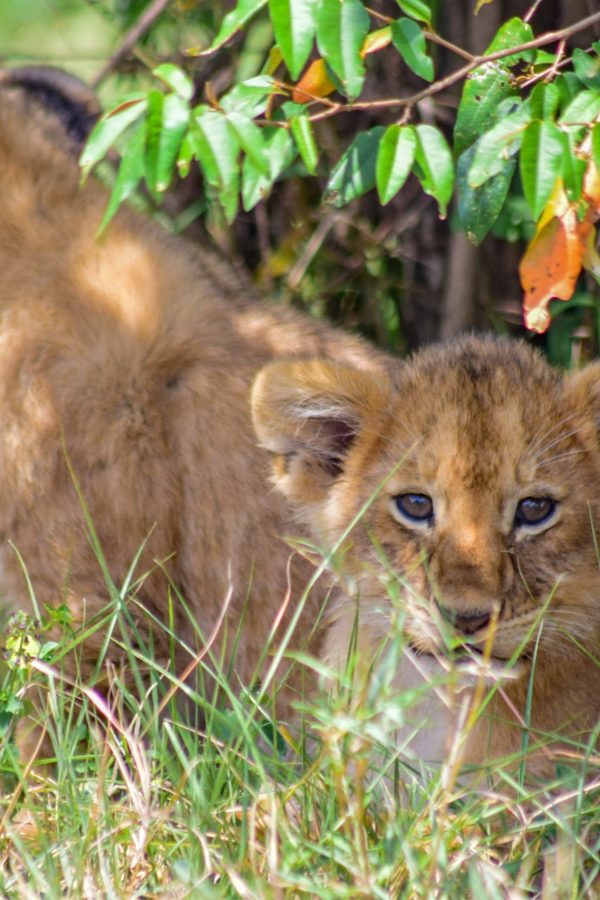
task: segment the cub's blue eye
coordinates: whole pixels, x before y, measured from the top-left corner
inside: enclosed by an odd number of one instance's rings
[[[556,501],[548,497],[528,497],[523,499],[518,503],[515,515],[515,525],[519,526],[538,525],[550,519],[554,514],[556,510]]]
[[[427,494],[413,493],[400,494],[394,498],[397,507],[402,516],[409,520],[416,522],[427,522],[433,519],[434,508],[432,499]]]

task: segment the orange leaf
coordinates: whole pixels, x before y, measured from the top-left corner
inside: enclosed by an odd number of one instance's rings
[[[588,237],[586,248],[582,263],[583,267],[600,283],[600,255],[596,247],[596,230],[592,228]]]
[[[600,173],[591,159],[584,175],[583,188],[583,193],[585,197],[590,203],[596,214],[600,214]]]
[[[567,300],[572,296],[580,272],[589,234],[592,227],[589,211],[580,222],[574,205],[567,204],[566,209],[559,203],[563,210],[560,216],[554,216],[537,230],[522,259],[519,268],[521,283],[525,292],[524,305],[525,324],[531,330],[541,333],[547,329],[550,323],[548,304],[552,298]]]
[[[337,89],[328,76],[324,59],[318,59],[311,62],[302,77],[292,90],[292,100],[297,103],[305,103],[316,98],[325,97]]]

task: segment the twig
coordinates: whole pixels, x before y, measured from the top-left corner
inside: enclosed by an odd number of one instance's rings
[[[391,23],[393,20],[390,16],[385,15],[374,9],[369,7],[365,7],[368,14],[379,21],[384,22],[386,25]]]
[[[490,54],[473,57],[469,63],[444,78],[421,91],[408,97],[390,98],[381,100],[357,102],[346,104],[339,103],[332,107],[310,116],[310,121],[318,121],[340,113],[367,109],[390,108],[400,106],[413,106],[424,99],[438,93],[463,79],[475,69],[484,64],[497,61],[503,58],[552,43],[564,41],[573,35],[584,30],[600,21],[600,12],[597,12],[571,25],[557,31],[547,33],[537,38],[519,45]]]
[[[534,0],[533,4],[523,17],[523,21],[529,22],[537,10],[542,1],[543,0]]]
[[[565,41],[561,41],[559,47],[554,63],[546,69],[538,73],[520,84],[521,89],[527,88],[550,77],[554,77],[560,69],[571,62],[571,57],[565,57]]]
[[[308,241],[304,250],[299,259],[295,262],[288,275],[288,286],[293,290],[297,289],[308,267],[329,233],[336,223],[340,216],[339,211],[335,210],[327,214],[320,222]]]
[[[426,39],[447,49],[468,60],[474,59],[472,54],[449,41],[443,38],[434,31],[430,30],[424,30],[423,34]],[[375,10],[369,7],[365,7],[370,16],[387,25],[393,24],[394,19]]]
[[[141,15],[137,21],[128,32],[120,46],[110,58],[91,82],[91,86],[96,89],[110,71],[118,65],[129,53],[135,45],[169,4],[170,0],[154,0]]]
[[[473,54],[456,45],[437,34],[436,32],[425,30],[423,33],[424,37],[431,42],[437,44],[471,62],[475,58]]]

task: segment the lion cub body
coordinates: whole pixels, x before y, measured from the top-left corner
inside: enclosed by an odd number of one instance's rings
[[[359,341],[286,310],[256,303],[227,267],[130,210],[122,208],[101,240],[95,237],[107,203],[107,193],[91,180],[82,189],[79,168],[60,126],[20,92],[1,91],[0,104],[0,530],[3,591],[10,602],[28,607],[29,593],[16,551],[23,558],[40,606],[68,602],[75,628],[101,614],[108,602],[107,587],[86,530],[85,505],[115,585],[124,585],[136,554],[134,601],[129,606],[142,636],[152,645],[158,664],[184,670],[205,640],[227,668],[229,647],[235,646],[234,680],[250,683],[277,620],[283,632],[294,607],[283,614],[287,595],[299,596],[313,569],[293,554],[284,539],[292,527],[287,501],[268,487],[268,460],[256,444],[249,412],[249,389],[258,367],[282,355],[334,355],[350,364],[383,366],[382,358]],[[84,669],[93,669],[106,635],[101,627],[84,644]],[[314,624],[321,598],[317,592],[307,600],[306,622]],[[169,638],[170,601],[179,642]]]

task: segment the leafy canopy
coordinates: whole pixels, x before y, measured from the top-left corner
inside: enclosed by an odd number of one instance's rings
[[[104,116],[93,132],[81,159],[86,174],[116,142],[122,147],[122,158],[102,228],[142,181],[157,201],[177,172],[184,177],[195,159],[203,175],[207,204],[232,223],[241,206],[247,212],[267,196],[275,182],[292,171],[305,177],[326,176],[322,202],[342,207],[375,188],[381,204],[389,203],[412,174],[436,201],[443,218],[454,194],[459,224],[472,241],[479,244],[500,219],[510,192],[522,192],[536,231],[520,265],[526,325],[537,332],[547,329],[550,319],[548,307],[551,298],[570,299],[582,267],[600,279],[600,258],[595,249],[595,221],[600,214],[600,42],[565,56],[564,44],[555,35],[535,35],[529,22],[516,17],[504,22],[484,53],[436,82],[434,44],[440,40],[429,0],[398,0],[398,17],[392,18],[375,13],[361,0],[242,0],[225,16],[210,46],[189,54],[214,55],[260,16],[269,18],[274,39],[259,75],[243,80],[219,96],[207,89],[205,103],[194,102],[194,85],[184,70],[169,62],[153,70],[158,84],[147,92],[128,97]],[[334,164],[321,158],[318,136],[319,120],[360,109],[379,110],[396,121],[357,132]],[[424,85],[411,96],[388,96],[365,100],[370,56],[397,53]],[[453,130],[420,120],[420,102],[453,83],[461,83],[462,93]],[[598,12],[557,35],[565,38],[600,19]]]

